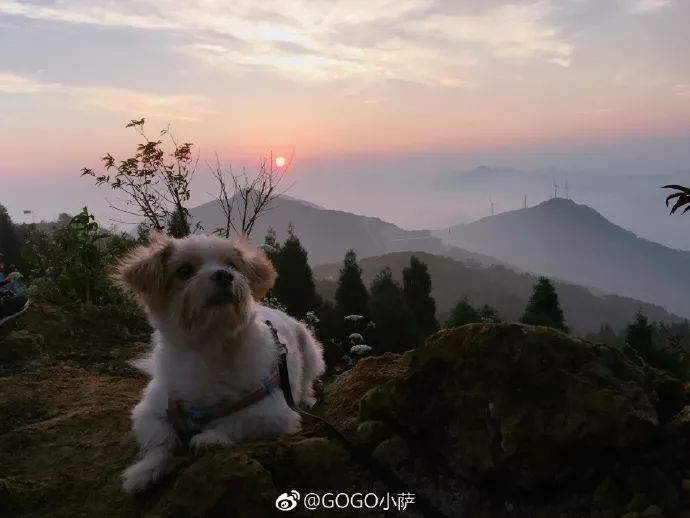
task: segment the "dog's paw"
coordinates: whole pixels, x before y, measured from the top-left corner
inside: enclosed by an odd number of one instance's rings
[[[167,472],[167,468],[169,456],[167,453],[147,453],[142,459],[125,470],[121,476],[124,490],[128,493],[133,494],[145,491],[155,484]]]
[[[220,431],[212,429],[208,429],[192,437],[189,444],[198,453],[210,449],[220,447],[233,445],[234,443],[227,435]]]

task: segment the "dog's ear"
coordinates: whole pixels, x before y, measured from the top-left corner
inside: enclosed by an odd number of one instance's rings
[[[124,290],[139,295],[150,295],[162,292],[165,284],[164,266],[172,250],[174,240],[161,232],[152,233],[149,244],[138,246],[121,259],[113,276],[114,282]]]
[[[274,285],[277,277],[277,273],[272,263],[263,251],[258,249],[246,240],[242,239],[236,246],[242,253],[242,265],[243,272],[249,281],[252,293],[255,299],[261,299]]]

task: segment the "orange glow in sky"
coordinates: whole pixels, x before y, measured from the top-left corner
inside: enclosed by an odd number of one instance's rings
[[[130,120],[143,117],[151,134],[170,125],[175,135],[201,149],[201,163],[214,160],[215,152],[242,167],[273,148],[300,157],[300,167],[310,159],[326,160],[368,154],[392,158],[408,154],[487,153],[491,150],[592,141],[644,136],[654,139],[690,132],[690,69],[685,62],[690,2],[675,0],[625,0],[605,8],[595,0],[561,2],[546,0],[491,2],[451,2],[366,0],[346,9],[331,2],[296,1],[288,14],[281,1],[264,0],[261,13],[255,12],[253,0],[203,2],[204,10],[190,8],[187,0],[167,0],[164,11],[151,2],[142,2],[134,14],[127,3],[104,0],[17,0],[0,3],[0,48],[18,48],[0,61],[0,177],[23,181],[28,176],[68,176],[84,167],[97,167],[104,152],[126,158],[137,143],[137,135],[123,127]],[[125,72],[129,64],[117,57],[142,53],[142,62],[157,63],[132,82]],[[298,164],[273,154],[273,166],[281,170]],[[140,49],[137,38],[150,38],[150,45]],[[489,155],[482,162],[496,163],[499,158]],[[550,157],[544,157],[545,166],[557,166]],[[405,24],[404,36],[394,28]],[[169,80],[159,80],[164,70]]]

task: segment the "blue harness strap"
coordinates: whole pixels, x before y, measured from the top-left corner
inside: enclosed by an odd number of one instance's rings
[[[287,347],[279,341],[277,332],[271,322],[267,320],[266,323],[271,331],[280,353],[278,366],[262,378],[258,389],[248,394],[239,400],[228,403],[222,403],[207,407],[192,407],[184,405],[182,401],[169,398],[167,412],[167,420],[173,427],[182,441],[186,444],[192,436],[200,431],[207,424],[215,419],[227,416],[245,408],[259,401],[279,388],[283,389],[288,406],[295,411],[295,407],[289,384],[286,361]]]
[[[270,383],[270,392],[266,386],[267,376],[262,379],[264,396],[271,393],[276,388],[281,388],[286,402],[290,409],[300,414],[314,419],[324,424],[333,434],[355,461],[378,478],[400,493],[416,493],[398,474],[375,458],[359,448],[341,433],[337,428],[321,417],[309,412],[299,409],[295,404],[291,390],[287,364],[287,346],[280,341],[277,331],[269,320],[264,321],[271,331],[280,354],[278,368],[273,370],[278,373],[270,378],[271,383],[277,377],[277,384]],[[168,418],[178,433],[186,433],[189,435],[179,436],[186,443],[195,432],[191,431],[187,427],[187,420],[180,412],[180,403],[170,400],[168,410]],[[448,516],[438,509],[425,495],[417,493],[415,500],[423,516],[438,518],[444,518]],[[175,423],[175,419],[180,420],[183,428],[179,431]],[[208,419],[208,415],[204,415],[203,420],[211,421],[215,416]]]

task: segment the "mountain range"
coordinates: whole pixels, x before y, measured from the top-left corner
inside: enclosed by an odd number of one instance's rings
[[[623,172],[592,172],[552,168],[538,171],[529,171],[520,169],[483,166],[468,170],[458,170],[441,174],[435,184],[435,196],[443,197],[444,201],[454,200],[456,209],[453,223],[468,223],[492,214],[522,208],[526,201],[528,206],[533,206],[555,196],[574,199],[581,203],[595,208],[608,220],[643,237],[673,248],[690,250],[690,234],[687,230],[690,225],[684,218],[669,216],[664,204],[664,198],[668,193],[660,187],[667,184],[690,185],[690,170],[671,172],[652,171],[647,174],[627,174]]]
[[[456,226],[434,233],[450,243],[477,252],[494,256],[523,270],[587,286],[604,293],[614,293],[658,304],[685,317],[690,316],[690,298],[686,287],[690,281],[690,252],[676,250],[642,238],[610,222],[594,209],[565,198],[553,198],[534,207],[506,212],[470,223]]]
[[[690,252],[675,250],[641,238],[609,221],[592,208],[561,198],[550,199],[534,207],[504,213],[437,231],[421,230],[409,231],[377,218],[328,209],[290,197],[276,199],[272,208],[260,218],[252,234],[259,243],[270,227],[276,231],[278,241],[284,241],[291,225],[309,255],[319,290],[325,298],[332,297],[339,264],[348,248],[357,251],[367,282],[384,266],[389,266],[398,275],[413,252],[429,264],[440,318],[444,318],[460,297],[467,296],[473,304],[493,304],[507,319],[518,319],[538,274],[554,278],[571,328],[582,332],[596,330],[602,324],[608,322],[619,328],[629,322],[640,307],[652,320],[671,321],[690,316],[690,303],[685,296],[684,287],[690,275]],[[216,201],[191,209],[192,218],[208,232],[222,225],[223,215]]]
[[[269,228],[274,229],[279,242],[284,241],[288,234],[288,227],[291,225],[308,253],[311,264],[327,263],[342,260],[346,251],[353,248],[360,257],[374,256],[399,251],[413,250],[445,255],[464,261],[483,264],[501,264],[500,260],[480,254],[476,254],[448,244],[428,230],[406,230],[378,218],[358,215],[347,212],[327,209],[311,203],[283,195],[272,202],[268,211],[258,219],[252,233],[255,240],[262,242]],[[225,217],[217,201],[211,201],[190,210],[193,224],[200,223],[205,231],[209,232],[223,226]]]

